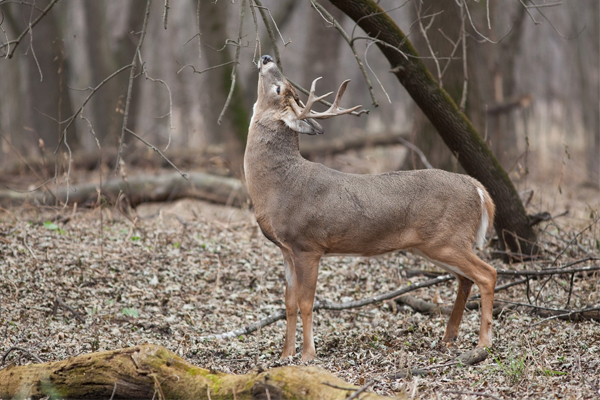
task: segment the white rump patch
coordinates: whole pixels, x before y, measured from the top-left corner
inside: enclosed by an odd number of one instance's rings
[[[489,217],[486,210],[485,205],[485,198],[483,190],[477,187],[477,191],[480,197],[481,201],[481,217],[476,231],[475,240],[475,244],[478,248],[482,249],[485,243],[486,235],[489,225]]]

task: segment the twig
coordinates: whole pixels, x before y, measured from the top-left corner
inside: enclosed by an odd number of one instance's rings
[[[421,149],[420,149],[412,143],[405,139],[401,137],[397,139],[405,146],[408,147],[414,151],[418,154],[422,162],[428,169],[432,169],[434,168],[428,161],[425,155],[422,151]]]
[[[19,36],[16,40],[7,42],[6,44],[0,45],[0,49],[8,46],[7,52],[5,57],[10,59],[14,54],[14,52],[19,44],[27,33],[31,31],[32,29],[50,10],[59,0],[52,0],[48,5],[36,19],[28,25],[28,26]],[[10,51],[10,45],[14,43],[14,47]]]
[[[361,59],[359,57],[353,42],[347,33],[336,19],[319,3],[315,0],[311,0],[312,5],[320,12],[322,16],[324,15],[325,19],[333,25],[337,29],[341,36],[345,39],[353,53],[359,67],[363,75],[368,86],[369,91],[372,101],[373,107],[378,107],[378,103],[373,90],[373,86],[366,71]]]
[[[351,396],[346,399],[347,400],[352,400],[358,398],[359,395],[364,392],[371,386],[375,383],[375,380],[372,380],[368,382],[363,386],[359,389],[354,392]]]
[[[153,145],[148,142],[140,136],[128,128],[125,128],[126,131],[141,141],[156,152],[174,168],[183,178],[187,180],[188,178],[188,174],[183,172],[179,170],[177,166],[172,162],[157,148]]]
[[[313,308],[314,311],[321,310],[341,310],[357,308],[377,303],[394,298],[406,293],[434,285],[454,279],[453,275],[445,275],[437,278],[431,279],[423,282],[412,284],[394,291],[370,298],[346,303],[331,303],[327,301],[315,301]],[[254,323],[239,329],[223,333],[204,336],[198,339],[202,340],[223,339],[236,337],[251,333],[261,328],[271,324],[286,317],[286,311],[281,309],[267,317]]]
[[[429,39],[427,35],[427,31],[435,19],[435,15],[432,16],[430,24],[427,29],[423,26],[421,17],[420,12],[422,7],[422,3],[420,1],[415,7],[419,28],[424,38],[437,69],[438,74],[439,86],[443,87],[442,79],[442,75],[440,65],[435,53],[432,47]],[[463,22],[464,24],[464,19]]]
[[[556,314],[550,317],[544,319],[540,321],[529,326],[529,329],[546,322],[555,319],[563,319],[568,320],[571,316],[588,312],[596,311],[600,311],[600,307],[593,308],[589,308],[578,310],[569,311],[567,310],[561,310],[555,309],[557,310],[547,309],[547,310],[552,312],[556,312],[565,311],[561,314]],[[600,312],[599,314],[599,320],[600,318]]]
[[[372,44],[377,43],[373,41],[368,41],[367,46],[366,45],[364,54],[365,62],[367,66],[376,79],[387,98],[389,103],[391,104],[392,102],[385,88],[379,79],[377,75],[370,66],[368,62],[368,59],[367,54],[369,49]]]
[[[170,7],[169,6],[169,0],[165,0],[163,16],[164,29],[166,30],[167,29],[168,11]]]
[[[172,136],[172,131],[174,130],[173,123],[173,106],[172,93],[168,84],[164,80],[152,78],[148,73],[144,63],[141,58],[141,53],[138,55],[140,59],[140,63],[142,66],[142,72],[147,80],[160,83],[164,85],[168,92],[169,98],[169,112],[165,115],[158,118],[163,118],[168,115],[169,117],[169,126],[170,128],[168,136],[168,142],[163,151],[166,151],[169,147],[171,142]]]
[[[13,351],[17,350],[25,353],[35,360],[39,363],[43,363],[43,361],[36,355],[27,349],[21,347],[15,346],[13,346],[6,351],[1,360],[1,361],[0,365],[4,365],[7,356]]]
[[[466,103],[467,99],[468,91],[468,78],[467,57],[466,36],[465,19],[465,15],[464,8],[460,6],[461,26],[462,45],[463,61],[463,88],[461,100],[459,108],[461,112],[465,112]],[[463,2],[463,5],[466,9],[466,2]]]
[[[455,394],[470,396],[476,396],[487,397],[498,400],[502,400],[498,397],[490,394],[479,392],[457,391],[459,390],[444,390],[444,393],[448,393]]]
[[[121,156],[124,144],[124,137],[127,126],[128,118],[129,116],[131,99],[132,95],[133,81],[135,77],[135,73],[137,66],[137,56],[140,51],[143,44],[146,33],[150,10],[152,0],[147,0],[145,14],[140,39],[134,53],[133,59],[129,67],[131,67],[126,98],[126,102],[123,116],[123,120],[120,137],[118,150],[115,165],[115,171],[119,170]]]
[[[237,68],[241,46],[243,45],[241,43],[243,31],[244,11],[245,9],[246,0],[241,0],[240,5],[240,19],[238,29],[238,38],[237,40],[233,67],[231,73],[231,83],[229,92],[226,101],[220,114],[217,121],[217,124],[220,125],[223,117],[227,109],[232,98],[236,83],[237,72]]]
[[[551,265],[551,267],[555,265],[557,261],[564,253],[577,239],[582,233],[586,231],[593,226],[600,220],[600,216],[598,216],[595,220],[582,230],[578,232],[575,236],[556,257]]]
[[[535,270],[525,270],[521,271],[503,270],[497,270],[497,275],[508,276],[545,276],[550,275],[569,274],[581,272],[585,272],[596,271],[600,270],[600,265],[593,265],[593,266],[574,268],[569,269],[559,268],[546,269],[537,271]],[[586,261],[593,260],[597,260],[600,258],[592,257],[588,257]]]
[[[73,308],[64,302],[64,301],[61,297],[57,295],[55,298],[53,309],[53,315],[56,315],[59,305],[64,309],[72,313],[74,317],[78,319],[80,322],[85,323],[85,319]]]
[[[200,71],[196,70],[194,66],[192,64],[188,64],[181,67],[177,72],[177,74],[178,74],[187,67],[188,67],[192,68],[193,72],[194,73],[201,74],[208,71],[218,68],[226,66],[234,63],[236,61],[230,61],[228,62],[210,67],[207,68]]]
[[[264,8],[260,0],[253,0],[259,10],[267,31],[269,37],[272,45],[276,60],[276,64],[283,75],[283,68],[280,54],[279,49],[277,45],[277,40],[274,33],[272,28],[269,22]]]

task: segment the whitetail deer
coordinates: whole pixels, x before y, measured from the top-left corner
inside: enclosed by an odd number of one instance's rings
[[[324,130],[315,120],[349,113],[359,108],[339,109],[339,103],[348,82],[342,83],[333,104],[327,111],[320,113],[311,110],[311,106],[324,96],[315,97],[315,80],[312,84],[306,106],[301,103],[293,87],[283,76],[271,57],[264,55],[259,62],[258,94],[249,130],[244,160],[245,178],[258,223],[264,235],[281,249],[284,259],[286,283],[285,297],[287,326],[282,358],[294,355],[297,314],[300,309],[303,326],[302,361],[314,359],[315,351],[312,330],[312,313],[320,258],[325,255],[342,254],[372,256],[403,249],[412,251],[455,275],[458,281],[458,292],[443,340],[453,341],[457,336],[465,305],[474,281],[481,291],[481,320],[478,347],[491,346],[492,310],[497,271],[473,253],[473,243],[481,247],[493,219],[495,207],[485,188],[476,180],[468,176],[437,170],[423,170],[394,172],[377,175],[364,175],[343,173],[301,158],[298,133],[319,134]]]

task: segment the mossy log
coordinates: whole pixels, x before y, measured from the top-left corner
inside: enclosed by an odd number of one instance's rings
[[[5,399],[39,398],[43,397],[71,399],[213,399],[345,399],[360,389],[317,367],[291,366],[252,371],[244,375],[233,375],[201,368],[193,365],[161,346],[147,344],[129,348],[85,354],[62,361],[21,366],[10,366],[0,371],[0,398]],[[362,393],[360,399],[382,399],[385,398],[373,393]]]

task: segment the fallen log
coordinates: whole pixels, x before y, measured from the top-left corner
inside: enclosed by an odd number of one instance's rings
[[[73,399],[215,399],[346,399],[361,388],[351,385],[319,367],[291,366],[252,371],[244,375],[233,375],[194,366],[163,347],[149,344],[117,350],[85,354],[62,361],[21,366],[10,366],[0,371],[0,397],[6,399],[39,398],[43,397]],[[361,393],[360,399],[382,399],[386,398],[373,393]]]
[[[187,174],[188,179],[183,178],[179,173],[174,173],[159,175],[140,175],[128,178],[126,181],[120,178],[110,179],[102,184],[102,196],[110,201],[115,201],[121,193],[128,198],[132,206],[149,201],[170,201],[182,198],[194,198],[211,201],[217,203],[239,206],[248,202],[249,198],[242,184],[238,179],[197,172]],[[27,200],[43,205],[63,205],[67,200],[71,204],[76,202],[81,205],[98,200],[98,190],[100,186],[98,183],[83,183],[67,187],[62,186],[51,194],[42,190],[24,193],[12,190],[0,190],[0,204],[10,204],[21,203]]]

